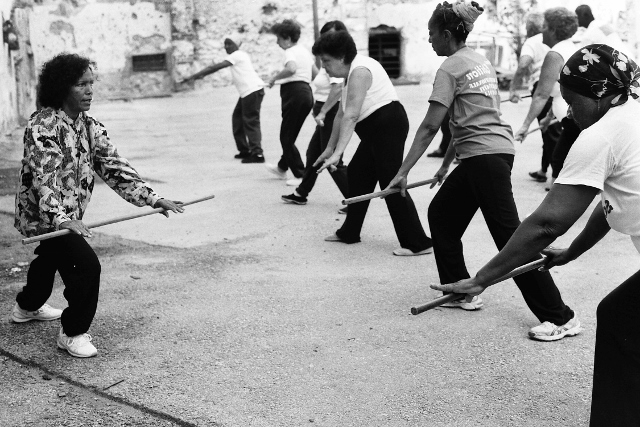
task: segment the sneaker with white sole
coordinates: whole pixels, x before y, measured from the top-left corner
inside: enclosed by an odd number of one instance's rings
[[[543,322],[542,324],[532,328],[529,331],[529,337],[532,339],[542,341],[554,341],[559,340],[567,336],[575,336],[582,332],[582,326],[574,313],[574,317],[564,325],[558,326],[551,322],[547,321]]]
[[[441,305],[442,307],[453,308],[460,308],[464,310],[471,311],[477,310],[483,306],[483,302],[480,296],[474,296],[471,302],[466,302],[466,299],[464,297],[460,299],[449,302]]]
[[[66,350],[71,355],[75,357],[85,358],[92,357],[97,355],[97,350],[91,342],[92,340],[92,336],[86,333],[70,337],[65,334],[61,326],[57,340],[57,346],[61,349]]]
[[[281,170],[277,165],[271,164],[265,164],[266,169],[270,172],[275,175],[280,179],[284,180],[288,178],[287,177],[286,171]]]
[[[433,251],[433,247],[429,247],[425,249],[420,251],[414,252],[407,248],[400,248],[396,249],[393,251],[393,255],[400,256],[418,256],[432,253]]]
[[[44,321],[48,321],[55,320],[60,318],[63,310],[53,308],[47,304],[45,304],[37,310],[31,311],[24,310],[16,303],[13,308],[11,316],[12,322],[20,323],[27,322],[33,320]]]
[[[302,180],[302,178],[291,178],[293,179],[289,179],[285,182],[287,186],[296,186],[296,187],[301,184]]]

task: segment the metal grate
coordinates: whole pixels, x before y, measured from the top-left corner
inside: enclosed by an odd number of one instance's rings
[[[159,54],[137,55],[132,55],[132,64],[133,72],[163,71],[167,70],[167,65],[166,56],[163,52]]]
[[[400,61],[401,47],[401,39],[399,31],[391,27],[387,27],[383,29],[371,29],[369,35],[369,56],[375,59],[380,63],[391,78],[396,78],[400,77],[401,67]]]

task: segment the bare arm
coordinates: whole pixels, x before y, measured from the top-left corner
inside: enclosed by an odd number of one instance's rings
[[[516,92],[516,90],[522,83],[524,76],[527,75],[533,62],[533,58],[529,55],[525,55],[520,57],[517,69],[512,80],[510,84],[509,97],[510,101],[516,103],[520,101],[520,96]]]
[[[541,70],[540,78],[536,90],[533,95],[530,107],[526,117],[520,129],[515,136],[515,140],[523,141],[530,126],[537,117],[542,111],[548,100],[555,84],[557,81],[563,65],[563,59],[557,52],[549,52],[545,57]]]
[[[317,115],[314,118],[316,122],[319,126],[324,126],[324,120],[326,116],[326,113],[332,109],[340,99],[343,85],[342,83],[338,84],[331,84],[330,92],[324,104]]]
[[[217,63],[205,68],[202,70],[184,79],[182,82],[185,82],[199,79],[216,72],[222,69],[233,65],[229,61],[225,60],[224,61]]]
[[[269,80],[268,86],[271,87],[275,84],[275,81],[289,77],[295,74],[297,69],[297,65],[294,61],[290,61],[285,64],[285,67]]]

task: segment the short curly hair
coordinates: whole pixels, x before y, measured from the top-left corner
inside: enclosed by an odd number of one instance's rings
[[[95,66],[93,62],[87,58],[76,54],[61,53],[44,63],[38,82],[37,95],[37,101],[40,107],[50,107],[56,109],[62,108],[63,104],[71,89],[78,81],[87,70]]]
[[[290,39],[293,43],[297,43],[300,37],[301,31],[301,26],[296,22],[290,19],[286,19],[280,23],[277,23],[272,26],[270,32],[284,39]]]
[[[326,32],[315,42],[312,48],[313,55],[318,56],[324,54],[328,55],[334,58],[343,59],[346,64],[351,64],[357,53],[357,49],[354,40],[347,31],[338,31],[334,32]]]
[[[545,10],[544,17],[548,29],[555,31],[556,38],[561,41],[571,38],[576,32],[578,28],[578,19],[575,13],[564,7],[556,7]]]

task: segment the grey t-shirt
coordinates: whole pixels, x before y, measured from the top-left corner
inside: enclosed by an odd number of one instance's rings
[[[494,69],[486,58],[466,46],[447,58],[437,71],[433,89],[429,102],[437,102],[449,108],[450,126],[457,157],[461,159],[486,154],[515,154],[512,129],[501,117],[498,84]]]

